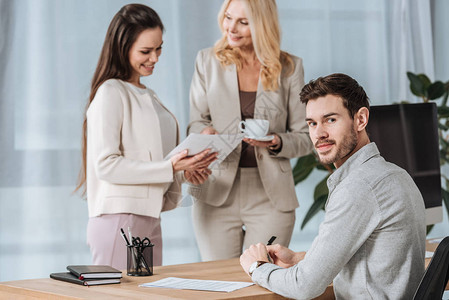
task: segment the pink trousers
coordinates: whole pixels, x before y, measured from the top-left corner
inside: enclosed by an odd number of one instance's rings
[[[120,270],[126,270],[127,266],[127,248],[124,240],[120,233],[122,227],[129,240],[128,231],[128,227],[130,228],[133,236],[142,238],[148,237],[154,245],[153,252],[153,265],[158,266],[162,265],[162,241],[160,219],[151,217],[132,214],[107,214],[96,217],[89,218],[87,229],[87,244],[89,245],[93,259],[93,264],[98,265],[109,265]]]

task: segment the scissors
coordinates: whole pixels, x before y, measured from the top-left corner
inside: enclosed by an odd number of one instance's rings
[[[136,270],[139,274],[141,271],[141,265],[147,270],[149,274],[153,273],[151,272],[143,254],[143,252],[146,247],[153,246],[153,245],[150,240],[146,237],[142,240],[138,237],[133,237],[132,242],[137,252],[136,259],[138,263],[137,264],[137,270]]]

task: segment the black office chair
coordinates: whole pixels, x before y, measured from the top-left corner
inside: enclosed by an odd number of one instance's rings
[[[414,300],[429,300],[442,299],[442,296],[449,278],[449,235],[441,241],[436,250],[428,266],[417,290],[414,296]]]

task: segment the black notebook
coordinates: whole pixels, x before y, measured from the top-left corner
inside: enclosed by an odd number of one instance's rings
[[[95,278],[93,279],[106,278],[122,278],[122,272],[110,266],[104,265],[70,265],[66,267],[71,273],[79,277],[79,279],[90,279]]]
[[[69,272],[62,272],[60,273],[52,273],[50,274],[50,278],[73,283],[87,286],[94,285],[109,284],[120,283],[120,278],[116,278],[96,279],[80,279],[75,275]]]

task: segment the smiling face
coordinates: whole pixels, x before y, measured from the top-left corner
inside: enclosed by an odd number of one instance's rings
[[[333,95],[326,95],[326,96],[311,100],[307,103],[306,112],[307,116],[306,121],[309,127],[309,131],[310,137],[314,145],[320,160],[324,164],[329,164],[333,163],[338,168],[354,153],[361,148],[359,141],[359,131],[365,128],[365,124],[360,124],[360,118],[359,113],[352,119],[349,114],[349,111],[344,107],[342,99]],[[361,113],[366,113],[367,109],[363,108]]]
[[[147,29],[141,32],[132,46],[129,52],[129,62],[133,70],[133,73],[129,81],[135,84],[140,85],[140,76],[148,76],[152,74],[154,69],[155,64],[158,62],[158,57],[160,56],[162,48],[162,30],[158,27],[155,28]]]
[[[251,33],[250,28],[244,7],[242,2],[238,0],[232,0],[229,4],[225,12],[222,26],[225,33],[227,37],[228,43],[231,47],[248,48],[253,48]]]

